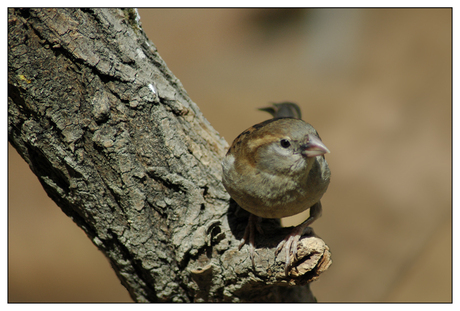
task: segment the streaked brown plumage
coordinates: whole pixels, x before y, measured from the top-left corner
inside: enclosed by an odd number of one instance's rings
[[[286,275],[291,264],[289,259],[291,253],[295,255],[297,247],[297,242],[308,226],[321,215],[321,205],[320,200],[327,189],[330,177],[330,171],[323,154],[330,152],[322,142],[314,128],[309,124],[299,119],[300,113],[298,106],[292,103],[281,103],[274,106],[273,110],[268,108],[262,109],[274,114],[275,118],[257,124],[242,132],[234,141],[223,161],[223,184],[233,199],[237,202],[239,206],[258,217],[269,218],[280,218],[295,215],[310,208],[310,217],[303,223],[294,229],[292,234],[282,241],[278,247],[278,252],[284,247],[286,254]],[[253,261],[254,253],[254,224],[249,223],[241,247],[249,237],[250,247],[250,254]],[[277,118],[279,111],[295,117],[289,117]],[[252,216],[249,221],[253,221],[257,218]]]

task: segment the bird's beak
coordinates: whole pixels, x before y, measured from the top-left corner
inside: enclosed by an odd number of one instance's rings
[[[328,149],[318,137],[311,135],[309,135],[309,141],[301,146],[301,154],[307,157],[313,157],[325,154],[330,152]]]

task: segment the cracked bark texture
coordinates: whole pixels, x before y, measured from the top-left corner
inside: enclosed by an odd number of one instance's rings
[[[135,302],[244,301],[315,301],[308,284],[331,264],[329,249],[314,233],[301,239],[296,266],[287,278],[284,274],[284,260],[281,254],[275,259],[274,250],[290,228],[279,228],[279,222],[266,220],[263,224],[266,235],[257,237],[256,264],[253,268],[246,247],[238,251],[239,240],[243,234],[247,216],[233,205],[221,182],[221,160],[229,146],[203,116],[196,104],[190,99],[179,81],[170,71],[142,30],[135,9],[11,9],[8,14],[8,139],[37,176],[47,193],[105,255]]]

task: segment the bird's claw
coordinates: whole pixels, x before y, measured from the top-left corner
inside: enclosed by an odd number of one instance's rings
[[[248,219],[248,223],[245,229],[245,232],[240,244],[239,245],[238,250],[240,250],[249,240],[249,253],[253,268],[255,269],[255,263],[254,259],[255,255],[255,228],[261,234],[263,234],[262,227],[261,229],[260,222],[260,218],[252,214],[251,214]]]
[[[298,242],[301,236],[296,227],[293,231],[293,232],[280,242],[275,252],[275,255],[278,255],[284,248],[285,256],[285,275],[288,276],[289,269],[291,268],[293,261],[295,261],[297,254],[297,250]]]

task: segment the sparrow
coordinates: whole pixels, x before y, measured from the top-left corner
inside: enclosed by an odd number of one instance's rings
[[[330,179],[330,171],[323,154],[331,153],[324,144],[313,126],[301,119],[300,109],[296,104],[286,102],[259,109],[268,112],[275,117],[255,125],[246,130],[236,137],[222,162],[223,174],[223,185],[234,201],[242,208],[250,213],[245,233],[240,245],[239,250],[249,239],[249,252],[254,267],[254,245],[255,227],[260,234],[264,234],[259,224],[260,218],[281,218],[291,216],[310,209],[310,216],[302,223],[293,229],[291,233],[277,246],[276,255],[284,249],[286,257],[285,268],[286,277],[292,264],[291,257],[296,258],[297,244],[301,236],[307,232],[307,228],[317,219],[321,216],[322,208],[320,200],[328,187]]]

